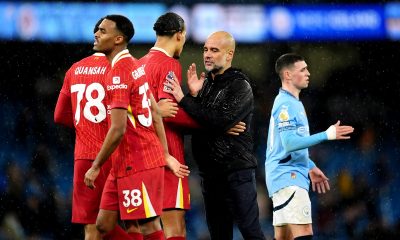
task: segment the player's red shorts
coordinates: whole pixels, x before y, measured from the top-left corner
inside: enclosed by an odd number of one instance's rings
[[[164,171],[164,167],[160,167],[137,172],[132,175],[120,178],[115,178],[111,173],[109,176],[105,185],[101,201],[100,208],[105,210],[120,211],[121,220],[130,220],[143,219],[161,215],[163,205]]]
[[[84,177],[86,172],[92,165],[93,160],[82,159],[74,160],[73,194],[72,207],[72,223],[91,224],[95,224],[96,220],[99,210],[100,202],[103,189],[105,183],[109,173],[112,165],[111,161],[106,161],[102,167],[99,175],[95,181],[96,189],[91,189],[86,186],[84,182]]]
[[[179,178],[174,175],[173,172],[168,169],[165,170],[164,189],[164,205],[163,209],[183,209],[190,210],[190,193],[189,186],[188,177],[183,178]]]

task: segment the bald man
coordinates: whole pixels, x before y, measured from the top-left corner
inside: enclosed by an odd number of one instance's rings
[[[252,128],[251,124],[252,120],[254,100],[249,78],[241,70],[231,67],[235,49],[235,41],[231,34],[221,31],[210,34],[204,45],[203,52],[204,65],[207,73],[202,73],[198,79],[195,63],[190,66],[187,73],[189,93],[184,95],[179,85],[179,81],[170,80],[166,84],[165,91],[173,94],[180,106],[198,122],[203,128],[193,134],[192,139],[192,145],[193,155],[198,165],[206,213],[206,217],[211,239],[226,240],[233,238],[233,223],[236,223],[244,239],[265,239],[259,223],[259,212],[257,200],[255,173],[257,162],[253,154]],[[240,134],[228,134],[230,129],[240,121],[244,123]]]

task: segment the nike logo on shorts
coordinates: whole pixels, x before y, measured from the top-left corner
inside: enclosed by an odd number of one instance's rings
[[[133,211],[137,210],[137,208],[129,209],[129,208],[125,211],[129,214],[133,212]]]
[[[284,203],[273,208],[273,212],[277,211],[283,208],[289,204],[289,203],[293,198],[296,192],[295,190],[288,200],[284,202]]]

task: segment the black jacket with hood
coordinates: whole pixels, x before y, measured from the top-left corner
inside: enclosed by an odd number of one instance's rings
[[[249,78],[238,69],[232,68],[228,68],[223,74],[217,75],[212,80],[211,73],[208,74],[202,88],[197,97],[193,97],[189,94],[184,97],[179,104],[184,110],[200,123],[202,128],[195,132],[192,137],[192,146],[193,154],[199,168],[200,174],[213,174],[223,172],[228,173],[237,170],[250,168],[254,168],[258,165],[253,153],[252,124],[252,119],[254,104],[254,100]],[[229,135],[225,132],[240,121],[246,122],[246,131],[238,136]]]

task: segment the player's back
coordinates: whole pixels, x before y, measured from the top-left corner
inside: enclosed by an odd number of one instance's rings
[[[75,131],[76,131],[75,150],[75,159],[94,159],[99,151],[107,133],[108,127],[106,117],[105,90],[103,86],[104,80],[106,75],[110,69],[110,65],[106,57],[102,54],[96,53],[77,62],[71,66],[66,75],[62,91],[66,94],[70,94]]]
[[[131,56],[116,61],[106,81],[108,103],[111,109],[118,108],[126,108],[128,114],[126,131],[122,140],[118,147],[112,155],[113,162],[114,174],[118,177],[129,175],[134,172],[157,167],[165,165],[164,154],[162,147],[154,128],[152,119],[150,97],[151,93],[145,75],[144,66],[139,66],[138,61]]]
[[[146,78],[149,83],[152,92],[157,102],[158,100],[166,98],[170,99],[174,102],[176,102],[175,98],[170,94],[164,91],[166,87],[164,84],[168,75],[172,79],[174,73],[180,83],[181,82],[182,74],[181,66],[179,61],[170,56],[163,49],[154,47],[146,55],[139,60],[139,65],[145,65]],[[171,118],[164,118],[164,125],[170,154],[183,164],[184,162],[184,156],[183,133],[190,129],[197,128],[200,126],[182,109],[179,110],[176,116]]]
[[[164,98],[175,100],[170,94],[163,91],[164,87],[164,83],[166,79],[168,73],[172,72],[176,75],[177,79],[181,82],[182,77],[182,73],[181,68],[179,61],[167,55],[166,51],[156,48],[152,48],[146,55],[139,60],[139,65],[145,65],[146,77],[149,84],[152,92],[156,100],[157,101]]]

